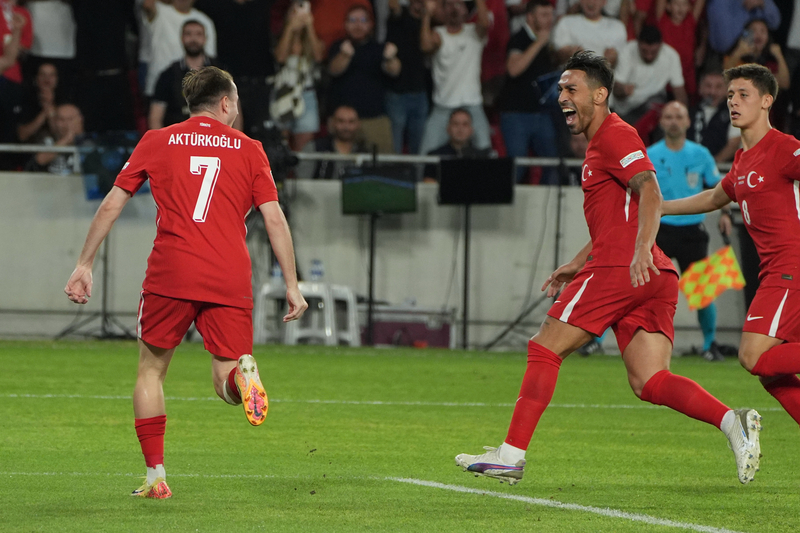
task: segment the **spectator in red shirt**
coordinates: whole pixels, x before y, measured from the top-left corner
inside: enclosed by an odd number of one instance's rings
[[[697,25],[705,7],[705,0],[694,0],[693,4],[688,0],[657,0],[656,7],[656,14],[658,22],[658,27],[661,31],[665,43],[673,47],[679,54],[687,94],[691,97],[696,93],[696,81],[695,72],[696,68],[702,61],[705,48],[705,38],[698,44],[696,36]]]

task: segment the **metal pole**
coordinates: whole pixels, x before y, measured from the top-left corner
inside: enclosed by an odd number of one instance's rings
[[[464,207],[464,226],[465,230],[464,237],[464,242],[463,295],[463,301],[462,305],[463,311],[462,342],[463,349],[468,349],[468,334],[469,312],[469,278],[470,239],[471,221],[470,212],[471,206],[467,203]]]

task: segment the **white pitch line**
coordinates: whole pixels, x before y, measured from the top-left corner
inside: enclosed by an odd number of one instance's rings
[[[654,525],[683,529],[704,533],[741,533],[732,530],[675,521],[642,514],[626,512],[609,508],[604,508],[567,503],[549,499],[535,498],[519,495],[482,490],[455,485],[451,485],[416,479],[387,477],[386,480],[459,492],[488,496],[517,501],[539,506],[591,513],[612,518],[617,518]]]
[[[566,503],[555,500],[529,497],[520,495],[481,490],[457,485],[451,485],[430,481],[408,478],[384,477],[386,478],[353,476],[346,479],[372,479],[380,481],[390,481],[410,484],[459,492],[493,497],[521,502],[539,506],[591,513],[608,517],[622,519],[650,524],[689,530],[704,533],[742,533],[732,530],[681,522],[635,513],[630,513],[613,509]],[[99,477],[120,477],[143,478],[143,474],[100,472],[21,472],[9,471],[0,473],[0,477],[29,476],[49,477],[54,476]],[[194,473],[180,474],[170,473],[169,477],[221,479],[304,479],[310,476],[284,476],[249,474],[206,474]]]
[[[144,474],[122,473],[82,472],[0,472],[0,477],[25,476],[71,476],[94,477],[145,477]],[[180,474],[170,473],[169,477],[203,478],[222,479],[226,479],[230,478],[237,479],[266,479],[280,477],[271,475],[225,474],[214,475],[210,474]],[[291,476],[282,476],[282,478],[293,477]]]
[[[500,408],[515,407],[513,403],[457,402],[394,401],[376,401],[305,399],[284,399],[270,398],[270,402],[277,403],[291,403],[345,405],[403,406],[438,407],[481,407]],[[50,394],[23,394],[7,393],[0,394],[0,398],[33,399],[80,399],[103,400],[122,400],[131,401],[131,396],[115,395]],[[666,407],[653,405],[643,402],[638,404],[562,404],[554,403],[549,405],[550,408],[585,409],[667,409]],[[216,397],[177,397],[167,396],[164,400],[173,401],[221,401]],[[782,407],[755,407],[759,412],[784,411]]]

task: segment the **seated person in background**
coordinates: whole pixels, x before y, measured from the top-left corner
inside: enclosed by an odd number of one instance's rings
[[[635,126],[638,121],[650,113],[656,112],[656,123],[660,106],[667,101],[667,90],[669,85],[676,100],[688,106],[688,100],[685,88],[680,58],[674,48],[662,42],[661,32],[655,26],[644,26],[637,40],[628,42],[622,50],[615,73],[616,81],[613,91],[613,110],[626,122]]]
[[[182,79],[191,70],[196,70],[208,65],[219,66],[213,59],[205,54],[206,35],[204,26],[198,21],[191,19],[182,24],[181,39],[184,50],[184,57],[170,65],[158,78],[148,114],[148,129],[157,129],[184,121],[189,118],[189,109],[182,91]]]
[[[741,138],[739,129],[732,126],[727,101],[727,85],[721,72],[715,71],[705,72],[701,77],[698,89],[701,100],[697,105],[691,107],[689,111],[691,125],[687,133],[688,139],[707,147],[718,163],[732,161],[741,143]]]
[[[437,155],[446,158],[485,158],[491,154],[491,149],[482,149],[474,147],[471,139],[473,135],[472,116],[466,108],[460,108],[453,111],[450,115],[447,127],[448,143],[428,152],[428,155]],[[434,164],[427,164],[424,170],[424,182],[439,182],[439,166]]]
[[[387,114],[385,102],[386,76],[395,77],[399,75],[402,65],[397,56],[397,46],[390,42],[382,46],[373,38],[374,25],[371,12],[362,6],[356,5],[349,10],[345,20],[346,38],[333,44],[330,49],[328,71],[332,78],[329,89],[328,108],[335,108],[342,105],[349,105],[357,111],[360,118],[365,142],[377,145],[380,152],[391,153],[393,149],[391,122]]]
[[[328,130],[330,135],[310,141],[302,150],[303,153],[332,153],[336,154],[369,153],[369,149],[359,137],[360,131],[360,121],[357,111],[349,106],[341,105],[334,112],[329,121]],[[296,171],[296,176],[300,179],[339,179],[346,168],[354,164],[349,161],[300,161]]]
[[[553,45],[556,51],[558,62],[563,64],[576,52],[580,50],[591,50],[598,54],[603,55],[615,68],[620,53],[627,40],[627,32],[624,24],[619,19],[603,16],[602,12],[607,0],[580,0],[581,12],[561,17],[553,30]]]
[[[53,63],[43,62],[38,69],[32,87],[25,96],[17,117],[18,122],[17,135],[20,142],[28,142],[35,137],[49,134],[50,121],[54,118],[59,80],[58,71]]]
[[[52,136],[48,135],[33,141],[43,144],[62,147],[67,146],[75,146],[77,138],[84,133],[83,116],[79,108],[75,104],[66,103],[56,106],[52,127]],[[73,173],[75,168],[74,154],[47,152],[40,152],[35,154],[26,167],[26,170],[40,172],[49,172],[54,174],[67,175]]]

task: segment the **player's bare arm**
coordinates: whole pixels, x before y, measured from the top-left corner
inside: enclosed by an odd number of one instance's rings
[[[553,297],[557,295],[564,285],[568,284],[583,267],[592,248],[592,243],[590,240],[570,262],[560,266],[548,277],[541,289],[542,291],[547,290],[547,297]]]
[[[645,171],[637,174],[629,182],[628,187],[639,196],[638,215],[638,230],[633,259],[630,267],[631,281],[633,287],[641,286],[650,281],[650,269],[658,276],[660,272],[653,263],[652,250],[660,224],[661,208],[663,201],[660,189],[654,171]]]
[[[727,206],[732,200],[723,189],[721,181],[712,189],[706,190],[696,195],[681,199],[662,202],[661,210],[663,215],[675,215],[707,213]]]
[[[131,194],[115,185],[100,205],[93,219],[75,269],[70,277],[64,290],[70,300],[76,303],[85,304],[91,296],[92,284],[92,271],[93,263],[100,245],[107,236],[122,210],[131,197]]]
[[[262,215],[272,248],[281,267],[287,287],[287,301],[289,308],[288,314],[284,316],[283,321],[288,322],[300,318],[308,306],[298,287],[293,243],[289,227],[283,212],[277,201],[263,203],[258,207]]]

